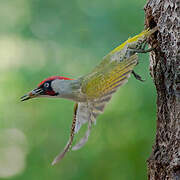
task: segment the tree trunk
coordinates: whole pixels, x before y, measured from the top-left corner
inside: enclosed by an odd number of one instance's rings
[[[157,126],[156,139],[153,148],[152,153],[147,162],[148,164],[148,180],[180,180],[180,0],[149,0],[145,6],[145,15],[146,13],[145,25],[150,28],[158,26],[158,32],[149,40],[150,46],[158,45],[154,52],[151,53],[150,62],[150,71],[156,87],[157,93]]]

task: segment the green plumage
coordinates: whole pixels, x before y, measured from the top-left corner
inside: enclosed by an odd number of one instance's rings
[[[130,74],[134,67],[137,63],[137,56],[136,54],[120,62],[116,61],[111,61],[110,57],[109,56],[104,59],[102,64],[100,64],[104,66],[99,66],[91,73],[84,77],[84,79],[82,85],[82,92],[87,95],[89,99],[99,98],[104,95],[108,93],[109,93],[125,83],[130,75]]]
[[[129,39],[110,52],[109,54],[104,57],[101,63],[97,66],[95,68],[92,72],[82,78],[82,91],[87,97],[87,99],[91,100],[95,99],[100,98],[105,95],[112,92],[115,92],[117,88],[127,82],[128,77],[129,78],[132,71],[135,66],[138,62],[138,58],[136,54],[136,50],[141,49],[143,44],[144,44],[148,37],[157,30],[157,27],[153,28],[155,29],[149,30],[148,29],[143,31],[139,34]]]

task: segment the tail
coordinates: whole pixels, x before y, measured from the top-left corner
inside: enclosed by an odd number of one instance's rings
[[[133,47],[133,46],[137,46],[135,45],[143,42],[148,38],[155,32],[159,29],[158,28],[157,26],[152,29],[147,29],[143,31],[139,34],[131,38],[126,41],[110,52],[110,54],[113,54],[121,50],[127,45],[129,45]]]

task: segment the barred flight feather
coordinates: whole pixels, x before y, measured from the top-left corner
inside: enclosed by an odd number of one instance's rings
[[[105,68],[101,71],[96,73],[89,74],[85,79],[82,85],[82,92],[87,95],[87,98],[91,99],[95,99],[100,97],[112,90],[122,85],[127,82],[126,79],[128,79],[132,70],[137,63],[137,56],[136,54],[125,60],[123,62],[117,63],[112,63],[110,64]]]

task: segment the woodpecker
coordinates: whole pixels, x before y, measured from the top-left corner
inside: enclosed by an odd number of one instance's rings
[[[137,53],[144,53],[149,52],[154,49],[152,48],[145,50],[146,43],[150,35],[157,31],[157,27],[153,28],[142,31],[141,33],[129,39],[119,46],[113,50],[103,58],[102,62],[98,65],[88,74],[79,78],[75,79],[71,79],[66,77],[60,76],[53,76],[46,79],[39,83],[39,85],[33,90],[27,94],[21,97],[21,101],[23,101],[34,98],[39,97],[50,97],[63,98],[71,100],[75,102],[74,109],[74,113],[69,140],[63,151],[56,157],[52,163],[54,165],[63,158],[66,153],[70,150],[73,140],[75,134],[77,134],[83,124],[88,123],[87,130],[84,136],[76,145],[72,147],[72,150],[77,150],[81,148],[87,141],[93,124],[95,124],[97,116],[103,112],[106,105],[110,100],[112,96],[117,90],[121,86],[125,84],[132,73],[135,77],[137,79],[142,81],[142,79],[139,75],[134,72],[134,68],[138,62],[138,58]]]

